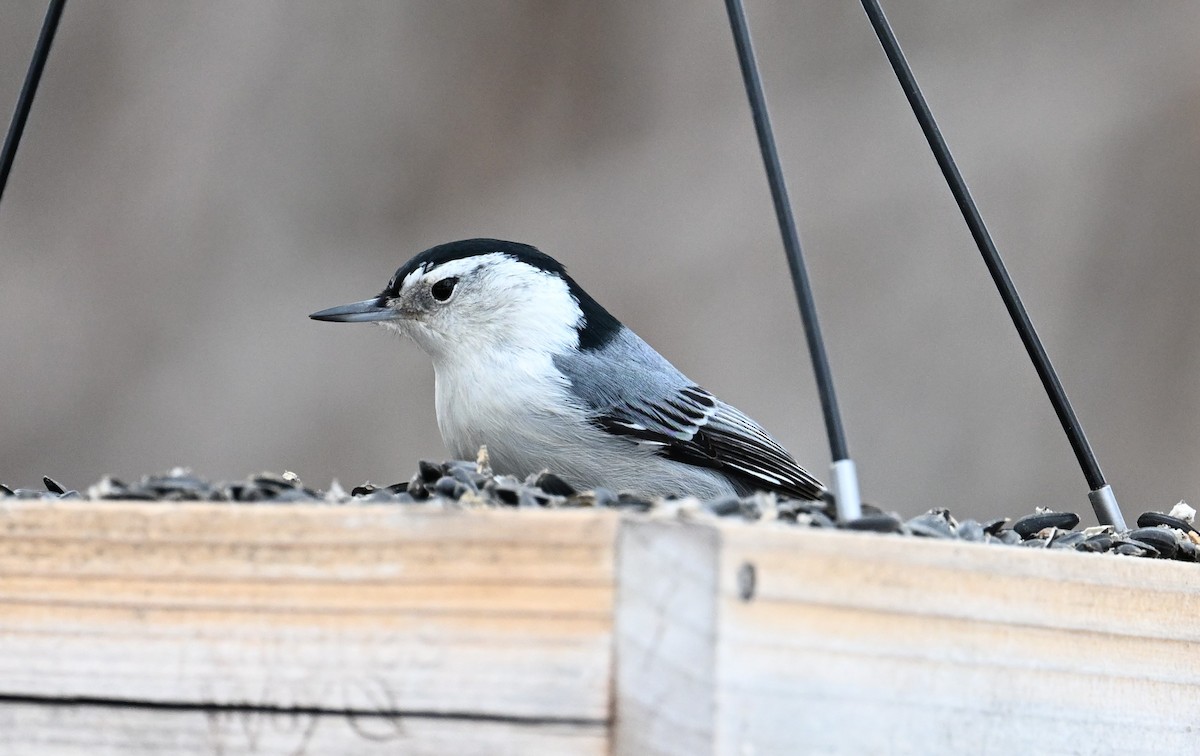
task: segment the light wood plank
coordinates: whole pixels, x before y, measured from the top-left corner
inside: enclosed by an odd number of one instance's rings
[[[726,523],[721,528],[716,752],[794,753],[797,746],[828,753],[1059,753],[1079,750],[1189,752],[1196,746],[1195,712],[1200,710],[1200,659],[1194,650],[1200,631],[1200,572],[1195,565],[1076,553],[816,531],[802,532]],[[741,599],[737,573],[753,564],[757,587],[751,601]]]
[[[728,522],[686,525],[651,521],[625,523],[620,539],[616,742],[629,754],[827,754],[1187,753],[1195,752],[1200,734],[1195,713],[1200,711],[1200,569],[1191,564]],[[745,575],[753,571],[754,593],[745,599]],[[679,734],[697,733],[702,744],[682,739]],[[673,608],[676,601],[687,601],[686,615]],[[627,646],[641,655],[622,661]]]
[[[712,752],[715,721],[715,645],[717,641],[716,597],[718,589],[717,558],[720,532],[711,527],[672,522],[626,522],[618,534],[618,591],[615,624],[617,636],[615,750],[618,754],[687,754],[702,756]]]
[[[293,715],[252,712],[160,711],[122,707],[0,703],[0,753],[27,756],[157,756],[283,754],[294,756],[323,756],[329,754],[432,756],[524,756],[532,754],[551,756],[602,756],[608,753],[606,729],[603,725],[536,724],[409,717],[380,718],[306,714]]]
[[[604,721],[609,717],[615,515],[601,512],[469,512],[377,506],[244,506],[221,504],[42,503],[6,501],[0,515],[0,694],[108,698],[136,701],[459,713]]]

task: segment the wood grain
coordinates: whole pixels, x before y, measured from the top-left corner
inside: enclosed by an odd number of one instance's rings
[[[594,511],[447,511],[424,507],[30,502],[0,502],[0,754],[180,753],[654,754],[675,755],[1195,752],[1200,732],[1200,568],[1191,564],[710,520],[636,516]]]
[[[608,717],[615,517],[591,512],[522,513],[460,512],[382,507],[9,503],[0,510],[0,694],[103,698],[133,701],[484,715],[604,722]]]
[[[618,544],[618,600],[615,616],[617,639],[615,752],[622,754],[704,754],[712,752],[715,723],[716,646],[719,530],[710,526],[661,521],[629,522],[620,530]]]
[[[373,717],[326,714],[277,714],[239,711],[151,710],[114,706],[0,703],[0,754],[71,756],[157,756],[185,754],[219,754],[223,756],[258,754],[389,756],[528,756],[602,756],[608,753],[608,739],[604,724],[525,723],[404,716]]]
[[[670,550],[688,562],[672,576],[648,571],[635,590],[653,596],[670,580],[679,594],[704,595],[714,573],[718,576],[712,604],[711,658],[694,657],[689,670],[661,661],[657,665],[681,684],[703,682],[694,671],[712,667],[712,754],[863,753],[1193,753],[1200,744],[1200,654],[1200,572],[1196,565],[1095,555],[722,522],[712,533],[678,528]],[[694,692],[647,701],[621,683],[637,684],[636,677],[618,678],[618,710],[646,707],[629,721],[653,721],[695,709]],[[679,746],[671,732],[635,727],[631,738],[618,719],[618,742],[638,745],[627,752],[673,754],[700,752]],[[756,589],[747,601],[738,575],[752,566]],[[635,538],[622,534],[622,544],[657,544],[661,536]],[[618,634],[643,631],[618,621]],[[629,523],[627,529],[656,529],[661,525]],[[700,727],[700,717],[689,717],[684,727]],[[703,616],[706,608],[693,605],[688,613]]]

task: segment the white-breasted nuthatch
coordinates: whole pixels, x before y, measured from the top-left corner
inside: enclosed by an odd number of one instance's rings
[[[435,246],[403,264],[379,296],[311,314],[312,319],[339,322],[376,322],[410,337],[432,358],[435,371],[437,422],[447,448],[458,458],[473,459],[484,444],[494,471],[523,477],[547,468],[580,490],[601,487],[653,495],[691,495],[704,499],[762,489],[801,499],[822,499],[826,489],[752,419],[697,385],[589,296],[553,258],[528,245],[491,239],[472,239]]]

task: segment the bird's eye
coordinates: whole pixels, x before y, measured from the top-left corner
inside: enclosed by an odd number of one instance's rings
[[[455,277],[449,277],[436,282],[431,288],[431,294],[438,302],[445,302],[449,300],[453,293],[459,279]]]

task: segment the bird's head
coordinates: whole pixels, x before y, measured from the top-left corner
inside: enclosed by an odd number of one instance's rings
[[[534,351],[557,355],[571,349],[597,349],[609,341],[623,326],[574,282],[559,262],[529,245],[490,239],[471,239],[436,246],[413,257],[397,270],[385,289],[377,297],[313,313],[312,319],[337,322],[375,322],[409,336],[436,361],[491,351]]]

